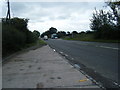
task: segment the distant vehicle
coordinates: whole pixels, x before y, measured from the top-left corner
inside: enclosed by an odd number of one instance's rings
[[[46,40],[48,40],[48,36],[46,34],[43,39]]]
[[[51,35],[52,40],[53,39],[57,39],[58,38],[56,33],[55,33]]]
[[[56,39],[59,37],[54,37]]]

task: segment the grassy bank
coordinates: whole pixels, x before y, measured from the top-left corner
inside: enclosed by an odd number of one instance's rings
[[[42,40],[38,40],[38,44],[41,45],[46,45],[47,43]]]
[[[42,41],[44,40],[38,39],[35,43],[27,44],[26,44],[24,48],[21,49],[23,49],[28,48],[34,46],[38,45],[36,46],[46,45],[46,42]]]
[[[67,40],[72,40],[85,41],[95,42],[99,42],[112,43],[120,43],[120,40],[114,40],[100,39],[95,39],[93,34],[80,34],[72,36],[68,36],[62,39]]]
[[[16,53],[23,52],[29,50],[38,48],[47,44],[47,43],[40,39],[38,39],[35,43],[27,44],[23,47],[20,49],[16,51],[11,51],[13,52],[9,51],[11,52],[6,52],[5,55],[2,56],[2,58],[5,58],[10,56]]]

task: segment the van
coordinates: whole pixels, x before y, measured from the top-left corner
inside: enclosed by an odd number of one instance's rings
[[[46,34],[44,37],[44,40],[48,40],[48,36]]]

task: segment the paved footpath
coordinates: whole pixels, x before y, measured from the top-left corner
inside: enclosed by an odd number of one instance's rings
[[[100,88],[96,85],[84,75],[70,64],[68,62],[66,59],[52,49],[47,45],[40,48],[33,50],[31,50],[22,54],[20,54],[14,57],[9,60],[4,64],[3,65],[3,76],[2,74],[3,81],[2,86],[3,84],[3,88]]]

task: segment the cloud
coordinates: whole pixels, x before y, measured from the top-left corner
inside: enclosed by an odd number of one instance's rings
[[[30,19],[28,24],[28,28],[32,31],[35,30],[39,30],[41,33],[47,30],[51,27],[55,27],[56,28],[60,31],[71,31],[75,30],[79,32],[85,30],[89,30],[90,19],[91,19],[94,8],[97,7],[97,9],[101,9],[104,5],[104,3],[102,2],[12,2],[11,4],[10,2],[11,8],[11,12],[13,13],[14,17],[17,17],[26,18]],[[4,11],[3,14],[4,17],[6,15]],[[6,8],[5,5],[4,8]]]

